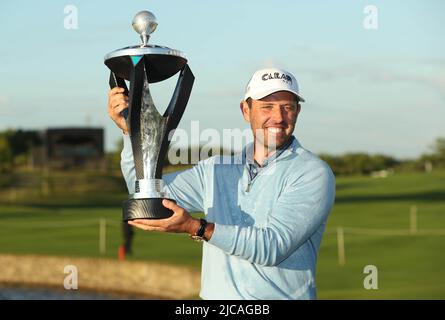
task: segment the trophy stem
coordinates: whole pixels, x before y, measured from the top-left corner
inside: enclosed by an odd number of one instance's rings
[[[146,47],[148,45],[148,41],[150,37],[150,35],[146,34],[141,34],[140,36],[142,43],[141,47]]]

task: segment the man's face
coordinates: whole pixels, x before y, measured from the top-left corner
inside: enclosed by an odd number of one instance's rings
[[[240,105],[245,120],[250,123],[254,136],[256,142],[261,144],[270,151],[280,147],[289,140],[294,130],[295,125],[301,106],[297,103],[295,95],[286,91],[278,91],[259,100],[252,99],[251,108],[244,100]]]

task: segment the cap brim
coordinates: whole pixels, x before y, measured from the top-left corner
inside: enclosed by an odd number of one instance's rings
[[[298,93],[292,90],[287,89],[283,89],[279,88],[281,89],[271,89],[261,92],[258,93],[254,95],[246,95],[244,100],[246,100],[249,98],[251,98],[257,100],[261,99],[273,93],[280,91],[286,91],[292,93],[298,98],[300,102],[305,102],[305,99]]]

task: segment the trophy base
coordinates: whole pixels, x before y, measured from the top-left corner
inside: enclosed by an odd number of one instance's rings
[[[127,221],[137,219],[163,219],[168,218],[173,215],[173,211],[163,206],[162,203],[163,198],[144,198],[142,199],[130,199],[123,202],[123,221]],[[175,200],[167,199],[171,201]]]

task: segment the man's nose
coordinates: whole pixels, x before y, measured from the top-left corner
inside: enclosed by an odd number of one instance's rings
[[[279,106],[278,106],[274,108],[273,109],[271,117],[274,122],[279,123],[283,122],[284,118],[285,118],[283,112],[285,111]]]

